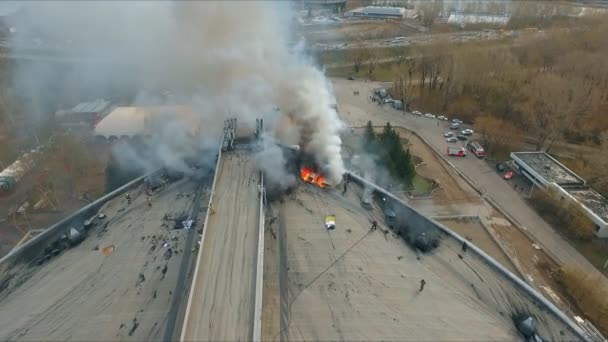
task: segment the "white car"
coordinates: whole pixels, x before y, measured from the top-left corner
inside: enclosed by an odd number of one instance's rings
[[[464,123],[460,120],[456,118],[452,119],[453,124],[454,123],[458,123],[460,124]]]
[[[419,111],[416,110],[412,112],[412,114],[417,115],[421,115],[423,114]]]
[[[464,135],[471,135],[475,132],[471,129],[465,129],[461,131],[461,134]]]
[[[445,121],[448,121],[448,118],[442,115],[437,117],[439,120]]]
[[[457,140],[457,138],[452,136],[446,139],[446,141],[450,143],[458,141]]]
[[[430,118],[436,118],[436,116],[430,113],[427,113],[423,116]]]
[[[452,132],[446,132],[444,135],[444,137],[448,138],[454,136],[454,133]]]

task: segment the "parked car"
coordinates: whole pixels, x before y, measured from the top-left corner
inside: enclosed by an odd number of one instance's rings
[[[417,115],[421,115],[423,114],[419,111],[416,110],[412,112],[412,114]]]
[[[496,166],[496,170],[501,173],[505,171],[505,167],[503,163],[497,163]]]
[[[468,136],[473,134],[473,131],[469,129],[464,129],[466,130],[462,130],[461,133],[463,135]]]
[[[445,121],[448,121],[448,118],[442,115],[437,117],[439,120]]]
[[[436,118],[436,116],[430,113],[427,113],[423,116],[430,118]]]
[[[374,90],[374,94],[381,98],[382,99],[388,96],[388,92],[383,88],[379,88]]]
[[[449,143],[456,142],[457,140],[457,138],[453,136],[450,137],[445,140]]]
[[[460,140],[465,141],[469,138],[467,136],[459,134],[458,136],[457,134],[457,139]]]
[[[454,133],[452,132],[446,132],[444,135],[444,137],[448,138],[449,137],[453,137],[454,135]]]
[[[350,76],[346,79],[351,80],[355,80],[355,77],[351,76]]]
[[[462,124],[463,122],[460,120],[456,118],[453,118],[452,121],[454,123]]]
[[[455,130],[460,128],[460,124],[458,123],[452,123],[449,128],[452,130]]]
[[[510,171],[506,172],[503,176],[504,179],[506,180],[510,180],[515,175],[514,171]]]

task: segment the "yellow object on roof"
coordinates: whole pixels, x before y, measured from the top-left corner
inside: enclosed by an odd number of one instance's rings
[[[335,215],[327,215],[325,218],[325,227],[328,229],[334,229],[336,225],[336,219]]]

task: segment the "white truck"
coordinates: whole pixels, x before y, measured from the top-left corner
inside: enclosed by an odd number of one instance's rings
[[[450,156],[465,157],[467,154],[466,148],[462,147],[448,146],[447,149],[447,154]]]

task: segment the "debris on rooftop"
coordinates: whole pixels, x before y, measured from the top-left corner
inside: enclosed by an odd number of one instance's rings
[[[107,246],[102,249],[102,253],[104,256],[108,256],[114,252],[114,245],[111,245]]]

